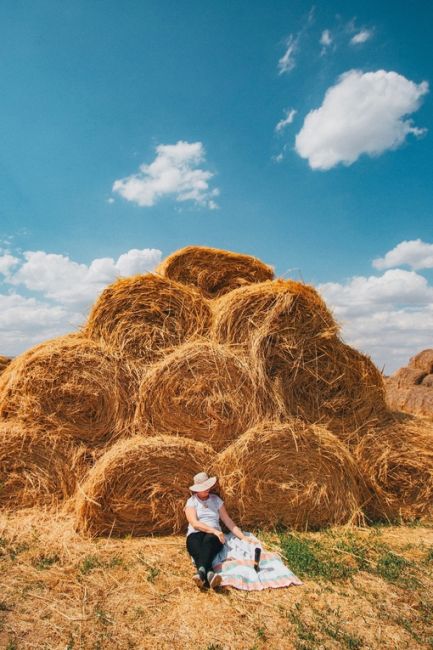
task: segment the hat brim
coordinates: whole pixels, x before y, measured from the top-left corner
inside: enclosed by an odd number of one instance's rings
[[[194,492],[198,492],[205,491],[209,489],[215,485],[217,481],[217,477],[211,477],[206,481],[204,482],[199,484],[195,484],[189,487],[190,490]]]

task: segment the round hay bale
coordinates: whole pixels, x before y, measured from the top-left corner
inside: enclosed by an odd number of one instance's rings
[[[184,438],[165,436],[146,437],[138,436],[115,444],[94,466],[80,489],[80,494],[77,499],[76,518],[78,529],[92,535],[145,535],[178,533],[187,526],[183,508],[189,493],[188,488],[194,475],[200,471],[206,470],[213,453],[210,447],[198,442]]]
[[[364,507],[366,515],[373,520],[412,520],[420,518],[431,518],[433,514],[433,424],[423,419],[400,415],[394,415],[384,427],[373,429],[359,441],[353,452],[361,473],[370,491],[370,497]]]
[[[0,355],[0,374],[3,372],[12,360],[12,359],[13,358],[2,355]]]
[[[344,442],[350,442],[350,438],[360,430],[383,419],[388,414],[383,377],[370,358],[335,338],[327,341],[311,341],[309,347],[299,350],[298,357],[284,368],[275,382],[276,390],[281,394],[287,413],[312,423],[316,422],[322,424],[344,438]]]
[[[254,257],[213,248],[194,246],[189,246],[175,252],[164,260],[155,271],[166,277],[184,284],[197,287],[207,299],[217,298],[241,286],[273,279],[274,275],[273,269]]]
[[[18,422],[0,423],[0,508],[19,508],[32,507],[36,505],[53,506],[73,494],[78,480],[83,476],[85,466],[83,450],[72,443],[68,437],[54,436],[40,429],[26,429]]]
[[[423,378],[421,383],[422,385],[430,388],[433,387],[433,374],[428,374]]]
[[[402,367],[395,372],[389,377],[388,381],[393,382],[398,388],[417,385],[421,384],[426,374],[424,371],[415,368],[407,367]]]
[[[137,432],[160,433],[185,436],[209,444],[216,450],[222,449],[232,440],[260,419],[263,407],[264,395],[256,384],[254,376],[248,362],[223,346],[205,341],[201,341],[183,345],[150,369],[141,382],[135,420],[135,428]]]
[[[210,308],[198,292],[190,287],[153,274],[145,274],[117,280],[103,291],[93,307],[84,330],[85,335],[100,342],[124,358],[136,362],[151,363],[175,347],[196,336],[205,334],[209,330],[211,315]]]
[[[346,446],[325,428],[315,425],[308,425],[292,417],[284,423],[267,421],[245,433],[219,455],[212,469],[217,475],[229,512],[233,512],[243,526],[256,526],[262,528],[272,528],[281,525],[300,530],[315,529],[330,525],[357,521],[361,518],[360,509],[361,496],[359,475],[352,457]]]
[[[418,416],[433,417],[433,392],[429,386],[421,385],[397,388],[391,380],[387,384],[387,401],[390,407],[394,410],[400,410]]]
[[[0,377],[0,420],[17,419],[25,423],[27,428],[40,427],[53,433],[57,431],[90,445],[99,445],[124,433],[132,418],[132,408],[129,403],[128,378],[121,366],[95,342],[76,335],[69,335],[44,342],[16,358]]]
[[[250,350],[254,359],[263,366],[268,376],[274,375],[280,367],[285,367],[287,363],[306,343],[317,337],[328,338],[338,332],[338,327],[324,302],[314,288],[304,284],[290,280],[276,280],[240,288],[219,299],[215,306],[212,336],[216,341]]]
[[[430,374],[433,373],[433,349],[426,349],[411,358],[408,364],[410,368],[418,369],[426,374]]]

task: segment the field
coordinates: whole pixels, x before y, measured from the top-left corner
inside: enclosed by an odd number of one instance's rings
[[[263,592],[245,593],[233,590],[201,593],[191,581],[192,570],[182,536],[91,540],[81,537],[74,531],[72,514],[60,511],[56,513],[33,509],[12,514],[2,514],[0,521],[0,647],[8,650],[35,649],[77,650],[146,649],[251,650],[276,649],[314,650],[340,648],[402,649],[433,648],[433,525],[415,526],[380,526],[369,528],[334,528],[318,533],[257,533],[268,547],[281,552],[290,566],[304,581],[304,586]]]

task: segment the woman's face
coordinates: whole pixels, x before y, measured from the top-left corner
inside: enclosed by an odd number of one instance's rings
[[[201,499],[204,500],[208,498],[210,491],[211,490],[205,490],[207,491],[196,492],[197,496]]]

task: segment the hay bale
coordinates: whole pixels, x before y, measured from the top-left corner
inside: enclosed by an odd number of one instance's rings
[[[397,387],[392,381],[388,381],[386,385],[386,397],[389,408],[393,410],[406,412],[415,415],[433,418],[433,390],[428,386],[424,385],[420,385],[408,387]]]
[[[304,284],[290,280],[276,280],[237,289],[218,300],[214,309],[214,319],[212,329],[212,336],[216,341],[249,350],[258,363],[264,367],[268,376],[272,376],[291,359],[297,354],[299,350],[316,338],[326,339],[334,335],[338,331],[338,327],[324,302],[314,288]]]
[[[150,273],[117,280],[103,291],[93,307],[84,330],[84,334],[106,346],[115,353],[133,362],[151,363],[175,347],[196,336],[205,334],[209,330],[211,314],[209,306],[195,289]]]
[[[12,360],[12,357],[8,357],[3,355],[0,355],[0,374],[3,372]]]
[[[184,438],[166,436],[138,437],[117,443],[95,464],[81,488],[77,500],[76,515],[77,529],[92,535],[145,535],[177,533],[187,527],[183,507],[189,494],[188,489],[194,474],[207,469],[213,453],[211,448],[201,443]]]
[[[272,528],[282,525],[300,530],[320,528],[324,526],[359,521],[361,503],[360,480],[356,466],[346,446],[325,428],[315,425],[308,425],[293,417],[284,423],[265,422],[245,433],[219,455],[212,469],[217,474],[229,512],[233,512],[242,526],[257,526],[261,528]]]
[[[68,437],[54,436],[41,429],[25,429],[20,422],[0,423],[0,508],[18,508],[31,507],[36,505],[53,506],[73,494],[78,480],[81,478],[86,468],[83,449],[74,445]]]
[[[281,371],[275,382],[276,391],[280,393],[287,413],[313,423],[319,423],[330,429],[348,443],[360,430],[381,420],[388,415],[386,403],[384,382],[381,374],[369,357],[352,348],[335,337],[329,340],[310,341],[310,346],[299,350],[298,356]]]
[[[222,449],[232,440],[260,419],[265,398],[257,384],[248,361],[238,356],[223,346],[205,341],[201,341],[183,345],[150,369],[144,377],[140,387],[135,420],[135,428],[138,433],[161,433],[186,436],[209,444],[216,450]]]
[[[164,260],[155,271],[170,279],[199,288],[203,295],[207,298],[216,298],[247,284],[266,281],[274,278],[273,269],[254,257],[212,248],[196,246],[189,246],[175,252]]]
[[[411,358],[408,364],[410,368],[418,369],[426,374],[430,374],[433,373],[433,349],[426,349]]]
[[[433,374],[428,374],[427,376],[426,374],[422,380],[421,385],[424,386],[429,387],[429,388],[433,387]]]
[[[27,428],[41,428],[63,436],[68,436],[92,446],[101,444],[124,433],[132,417],[127,377],[121,366],[95,342],[76,335],[68,335],[44,342],[16,358],[0,377],[0,419],[5,420],[17,419],[25,423]]]
[[[416,368],[406,367],[402,367],[395,372],[390,376],[389,381],[393,382],[398,388],[403,387],[412,386],[421,384],[423,379],[426,375],[425,372]]]
[[[421,518],[430,518],[433,514],[433,424],[421,419],[400,415],[392,416],[385,426],[372,430],[360,440],[353,453],[364,479],[370,490],[370,497],[364,507],[366,515],[373,520],[379,519],[396,520],[411,520]]]

